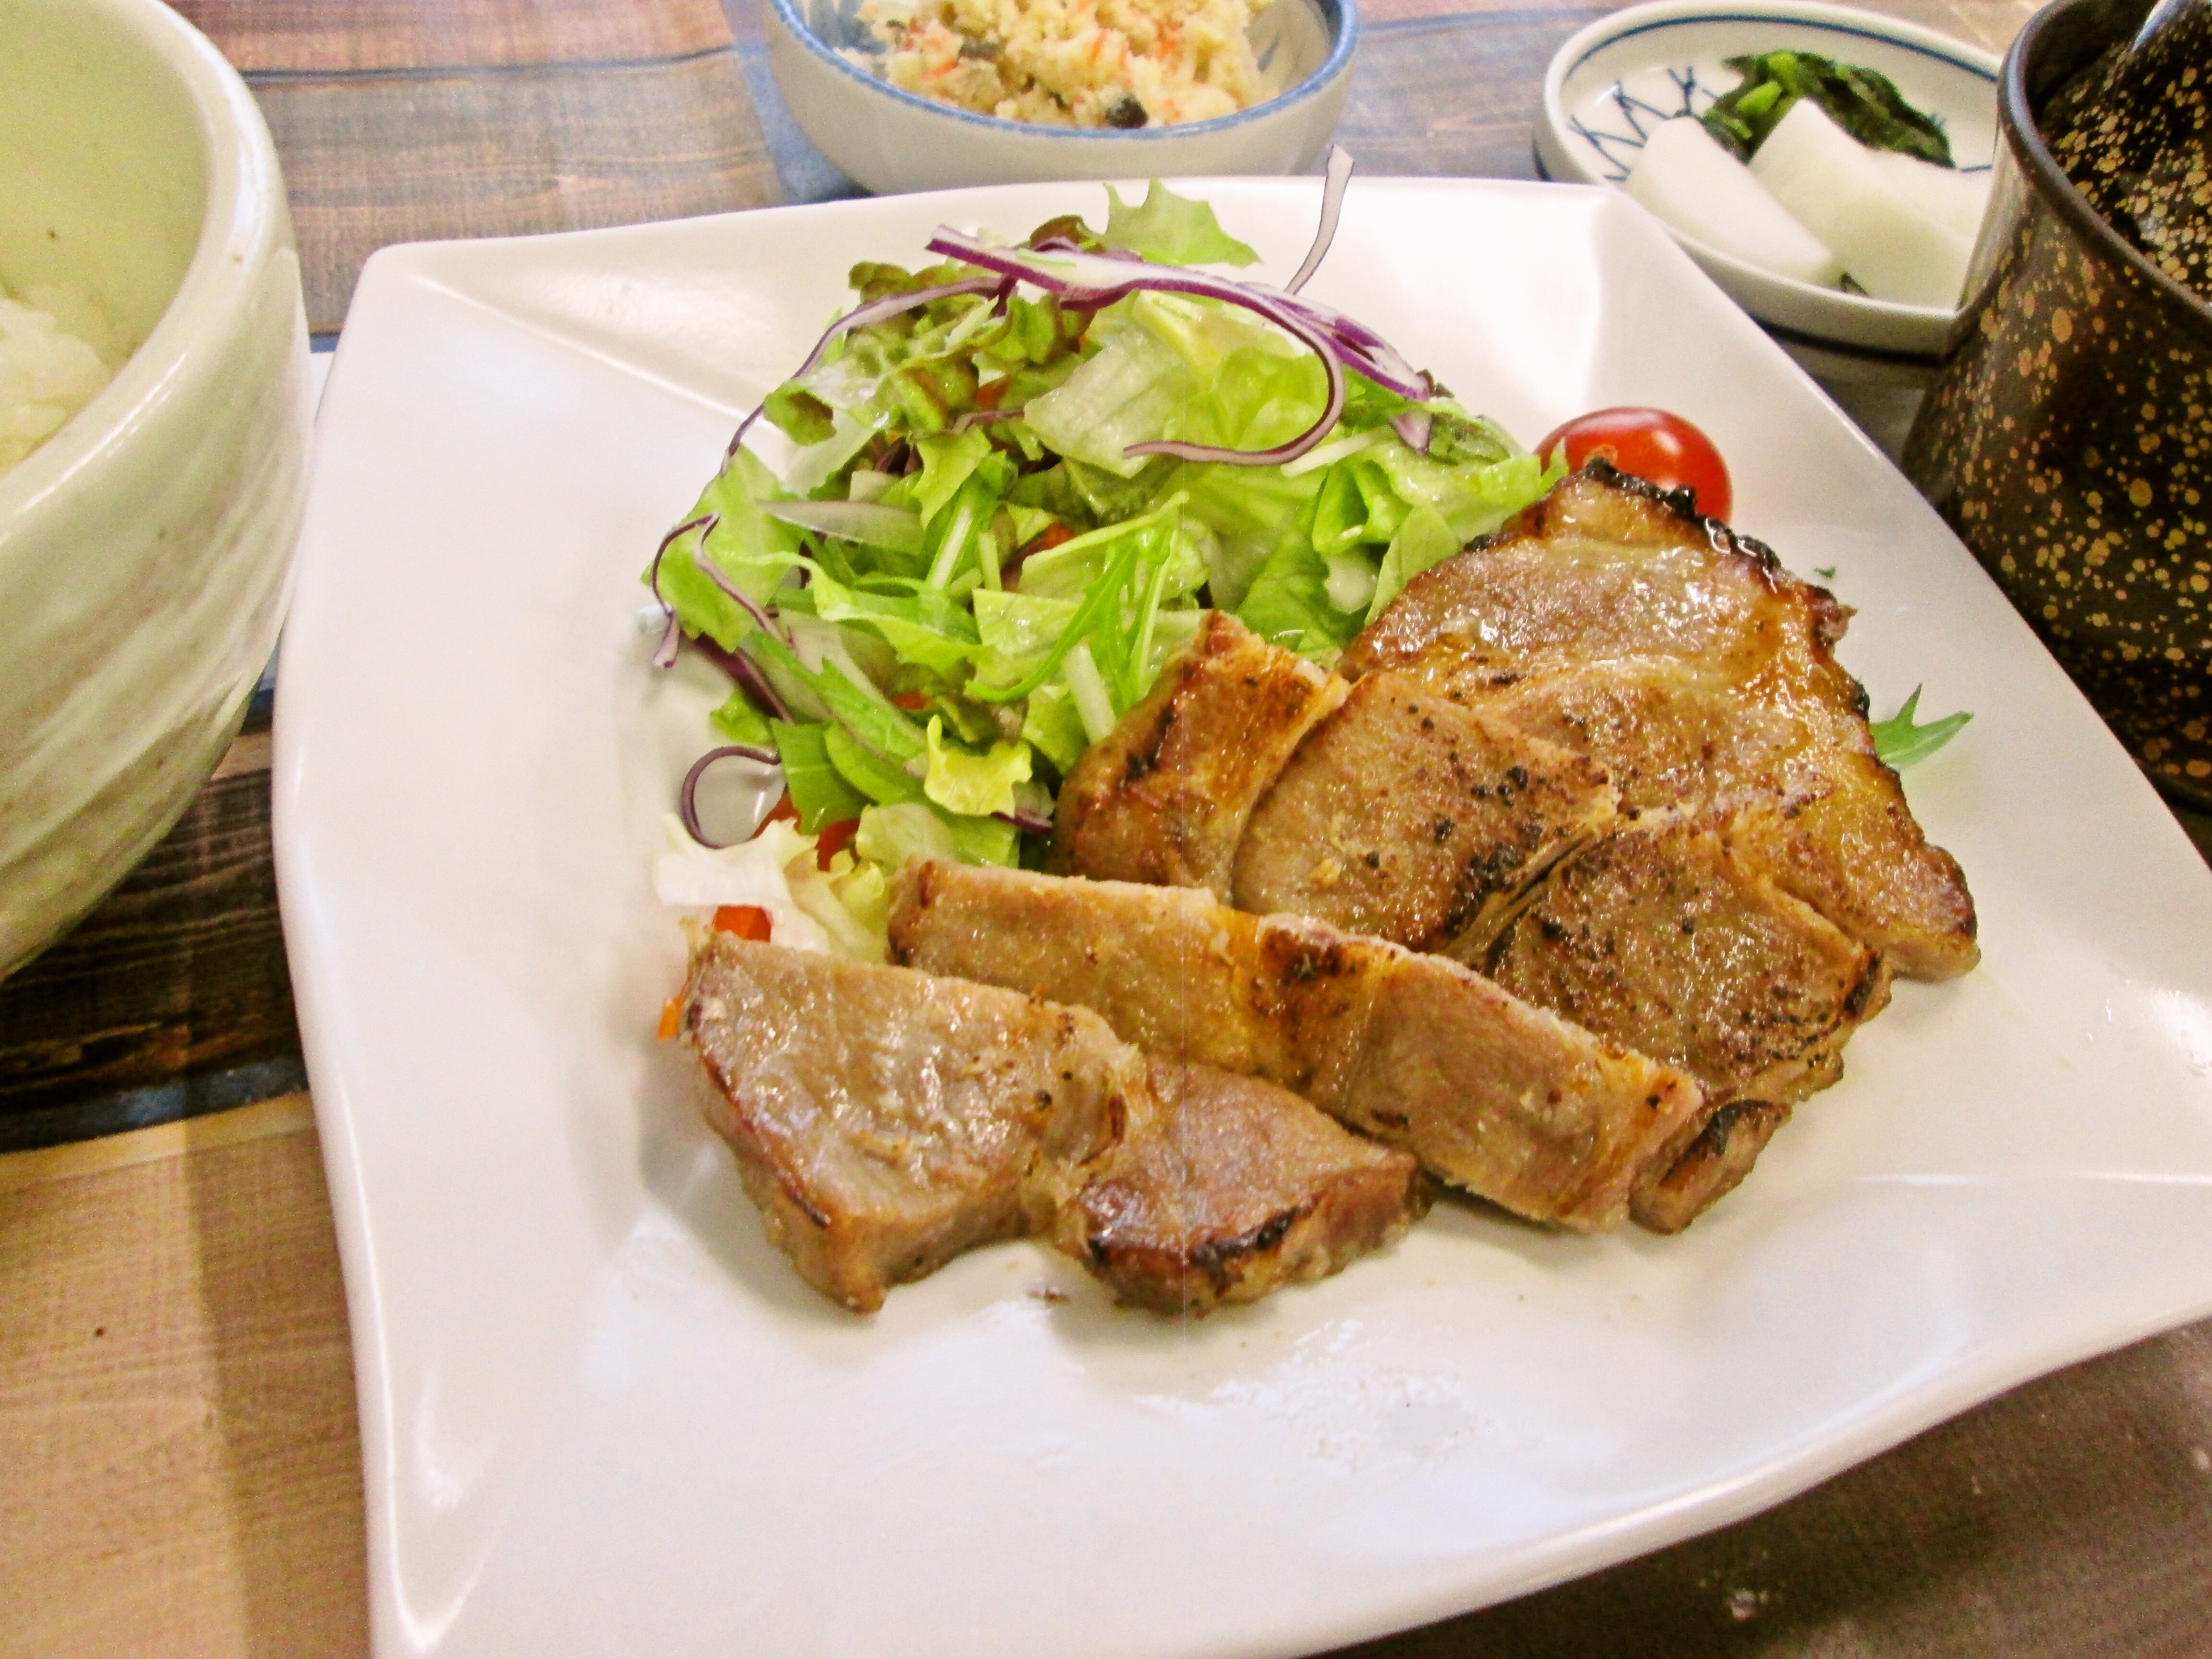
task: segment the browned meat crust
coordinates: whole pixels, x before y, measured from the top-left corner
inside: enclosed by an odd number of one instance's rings
[[[1590,844],[1612,822],[1614,805],[1603,773],[1578,755],[1454,703],[1408,677],[1383,672],[1359,682],[1342,707],[1309,735],[1251,818],[1237,857],[1234,903],[1255,914],[1296,913],[1420,951],[1439,951],[1476,965],[1512,913],[1558,860]]]
[[[1887,975],[1881,960],[1736,855],[1713,825],[1680,814],[1662,814],[1610,837],[1548,881],[1502,939],[1488,969],[1501,986],[1616,1042],[1628,1042],[1691,1073],[1706,1093],[1706,1114],[1647,1169],[1638,1184],[1632,1212],[1646,1226],[1680,1213],[1692,1189],[1710,1201],[1735,1182],[1792,1104],[1837,1079],[1845,1040],[1887,1000]],[[1674,1177],[1672,1167],[1720,1111],[1742,1130],[1721,1137],[1732,1175],[1723,1187],[1711,1154]],[[1760,1134],[1745,1121],[1751,1104],[1777,1108]]]
[[[1789,1120],[1791,1108],[1786,1104],[1740,1098],[1711,1113],[1689,1146],[1664,1169],[1656,1169],[1638,1187],[1632,1206],[1638,1224],[1663,1235],[1679,1232],[1741,1182],[1775,1133]]]
[[[1343,701],[1345,684],[1259,638],[1234,617],[1211,611],[1195,639],[1164,671],[1150,694],[1076,764],[1058,796],[1054,853],[1055,868],[1104,878],[1206,888],[1225,899],[1230,892],[1232,861],[1249,813],[1309,730]]]
[[[1764,669],[1812,682],[1841,705],[1854,702],[1855,682],[1833,661],[1831,647],[1844,634],[1849,614],[1826,591],[1797,581],[1763,544],[1681,509],[1674,499],[1597,461],[1571,477],[1495,534],[1418,576],[1346,652],[1342,670],[1352,678],[1392,668],[1415,671],[1435,683],[1486,686],[1501,672],[1525,674],[1547,667],[1656,654],[1694,659],[1741,682]]]
[[[769,1236],[814,1287],[858,1312],[879,1308],[889,1285],[923,1277],[967,1248],[1035,1233],[1056,1242],[1127,1302],[1192,1314],[1329,1273],[1397,1238],[1428,1201],[1414,1159],[1358,1139],[1291,1092],[1256,1080],[1146,1060],[1092,1013],[989,987],[830,958],[717,934],[696,957],[682,1003],[680,1032],[700,1060],[708,1121],[731,1146]]]
[[[1061,1212],[1057,1239],[1126,1302],[1165,1312],[1201,1314],[1218,1304],[1253,1301],[1284,1284],[1327,1277],[1358,1257],[1393,1243],[1428,1206],[1428,1186],[1413,1157],[1351,1134],[1319,1111],[1271,1084],[1208,1068],[1154,1061],[1149,1072],[1161,1115],[1129,1133]]]
[[[1843,718],[1730,682],[1724,672],[1679,659],[1648,657],[1553,669],[1505,680],[1487,693],[1471,694],[1471,705],[1497,720],[1586,756],[1606,772],[1628,810],[1728,811],[1739,816],[1738,847],[1771,871],[1779,884],[1913,977],[1947,979],[1971,967],[1977,956],[1973,904],[1954,860],[1929,842],[1908,811],[1893,773],[1875,758],[1863,716]]]
[[[1253,918],[1194,891],[1048,877],[1007,870],[923,864],[908,866],[896,883],[890,939],[898,961],[1090,1007],[1149,1054],[1266,1078],[1297,1091],[1352,1127],[1412,1152],[1437,1175],[1522,1215],[1588,1231],[1619,1224],[1638,1172],[1700,1113],[1702,1096],[1680,1072],[1613,1046],[1510,994],[1455,963],[1294,917]]]
[[[1040,1159],[1080,1166],[1118,1142],[1133,1105],[1149,1094],[1142,1061],[1094,1014],[1008,994],[743,941],[722,933],[696,956],[683,997],[680,1031],[702,1065],[706,1116],[732,1147],[770,1237],[811,1285],[859,1312],[878,1308],[888,1285],[921,1278],[970,1247],[1034,1231],[1032,1176]]]
[[[1626,806],[1765,810],[1738,835],[1784,887],[1912,976],[1944,979],[1968,970],[1978,958],[1972,902],[1954,860],[1926,842],[1892,771],[1874,757],[1863,690],[1832,655],[1850,614],[1830,593],[1791,577],[1764,546],[1685,511],[1677,501],[1596,463],[1566,481],[1497,536],[1424,573],[1346,652],[1341,669],[1353,677],[1389,670],[1415,674],[1439,692],[1587,756],[1610,775]]]

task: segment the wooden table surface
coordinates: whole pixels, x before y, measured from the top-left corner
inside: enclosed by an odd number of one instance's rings
[[[276,921],[269,858],[267,702],[172,836],[86,924],[0,988],[0,1656],[356,1656],[367,1652],[363,1516],[349,1339],[331,1219]],[[2143,1656],[2212,1653],[2212,1323],[2171,1334],[2027,1385],[1758,1518],[1555,1589],[1354,1650],[1364,1659],[1577,1656]],[[322,344],[339,331],[362,260],[387,241],[576,228],[827,198],[851,189],[797,134],[768,79],[755,0],[177,0],[252,84],[283,154],[301,246],[311,327]],[[1525,176],[1541,67],[1561,39],[1610,6],[1374,0],[1342,132],[1369,172]],[[1882,8],[1999,49],[2031,13],[2024,0],[1892,0]],[[2212,823],[2191,821],[2210,854]]]

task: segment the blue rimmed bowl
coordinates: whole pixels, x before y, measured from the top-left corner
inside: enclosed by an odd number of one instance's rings
[[[1264,102],[1234,115],[1205,122],[1130,130],[1057,128],[979,115],[897,88],[843,54],[871,46],[858,21],[859,0],[771,0],[766,14],[769,61],[780,90],[797,124],[820,150],[864,188],[879,194],[1012,183],[1294,173],[1319,157],[1340,116],[1358,32],[1356,0],[1276,0],[1252,24],[1252,36],[1263,74],[1278,91]]]
[[[1547,71],[1534,143],[1538,168],[1548,179],[1619,185],[1655,124],[1680,115],[1699,115],[1738,78],[1724,66],[1727,58],[1790,46],[1878,70],[1892,78],[1909,101],[1942,122],[1960,168],[1988,170],[1996,145],[1996,89],[2001,62],[1995,55],[1899,19],[1810,0],[1657,0],[1608,15],[1578,32],[1557,52]],[[1905,305],[1807,284],[1757,269],[1670,228],[1669,234],[1718,285],[1826,380],[1855,357],[1864,361],[1859,378],[1914,384],[1931,373],[1957,315],[1954,308]]]

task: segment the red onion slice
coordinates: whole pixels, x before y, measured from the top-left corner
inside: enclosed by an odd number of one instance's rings
[[[686,831],[697,844],[714,851],[738,843],[710,840],[703,831],[697,816],[696,796],[700,780],[712,765],[724,759],[740,758],[771,767],[780,764],[780,757],[775,751],[750,745],[732,744],[714,748],[698,758],[688,771],[679,789],[678,814]]]
[[[708,578],[719,590],[743,609],[759,629],[781,640],[787,637],[775,621],[772,611],[764,608],[740,589],[709,557],[695,558],[695,563]]]
[[[1343,199],[1355,165],[1352,155],[1340,145],[1331,145],[1327,159],[1326,180],[1319,223],[1314,241],[1298,270],[1285,287],[1288,294],[1296,295],[1324,260],[1337,230]]]
[[[653,665],[663,670],[673,665],[680,637],[680,627],[674,607],[659,590],[659,570],[666,551],[680,537],[696,529],[703,532],[718,521],[718,514],[708,513],[682,523],[663,537],[648,567],[647,586],[655,601],[661,605],[666,617],[666,625],[653,659]]]
[[[1026,282],[1058,296],[1068,307],[1091,308],[1110,304],[1139,289],[1195,295],[1253,311],[1315,350],[1329,377],[1330,394],[1322,422],[1288,443],[1264,451],[1242,451],[1164,440],[1128,446],[1127,455],[1171,454],[1186,459],[1258,465],[1292,460],[1319,443],[1343,410],[1342,374],[1348,368],[1412,402],[1425,402],[1435,394],[1433,383],[1372,330],[1329,307],[1300,298],[1293,292],[1185,268],[1115,259],[1054,242],[1045,251],[997,247],[942,226],[928,245],[930,251],[975,264],[1006,280]],[[1352,162],[1340,147],[1332,151],[1321,228],[1313,250],[1291,286],[1293,290],[1308,278],[1332,240]]]
[[[1427,455],[1433,431],[1433,416],[1426,410],[1405,410],[1392,416],[1389,423],[1408,448],[1419,454]]]
[[[702,635],[692,639],[691,645],[722,670],[738,687],[778,720],[789,724],[794,720],[791,710],[761,669],[743,649],[726,651],[709,637]]]
[[[1293,459],[1321,441],[1342,412],[1345,398],[1343,349],[1331,336],[1299,313],[1297,306],[1249,284],[1189,268],[1114,261],[1079,252],[1029,257],[1022,251],[994,247],[942,226],[928,245],[929,249],[1036,285],[1056,295],[1105,304],[1136,291],[1172,292],[1210,298],[1253,312],[1298,339],[1319,356],[1328,378],[1328,392],[1322,419],[1295,439],[1267,450],[1249,451],[1162,440],[1127,446],[1125,455],[1169,454],[1192,460],[1264,466]]]
[[[665,623],[652,659],[653,665],[664,671],[672,666],[676,659],[682,636],[681,625],[674,609],[668,608]]]

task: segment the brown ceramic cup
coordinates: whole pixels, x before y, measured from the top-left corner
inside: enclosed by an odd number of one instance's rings
[[[2056,163],[2037,121],[2057,88],[2109,46],[2130,39],[2148,9],[2148,0],[2061,0],[2032,19],[2007,56],[2001,81],[1996,178],[1958,326],[1905,448],[1904,469],[1990,572],[2154,781],[2178,800],[2212,811],[2212,305],[2159,270],[2098,215]],[[2206,96],[2210,67],[2171,96]]]

